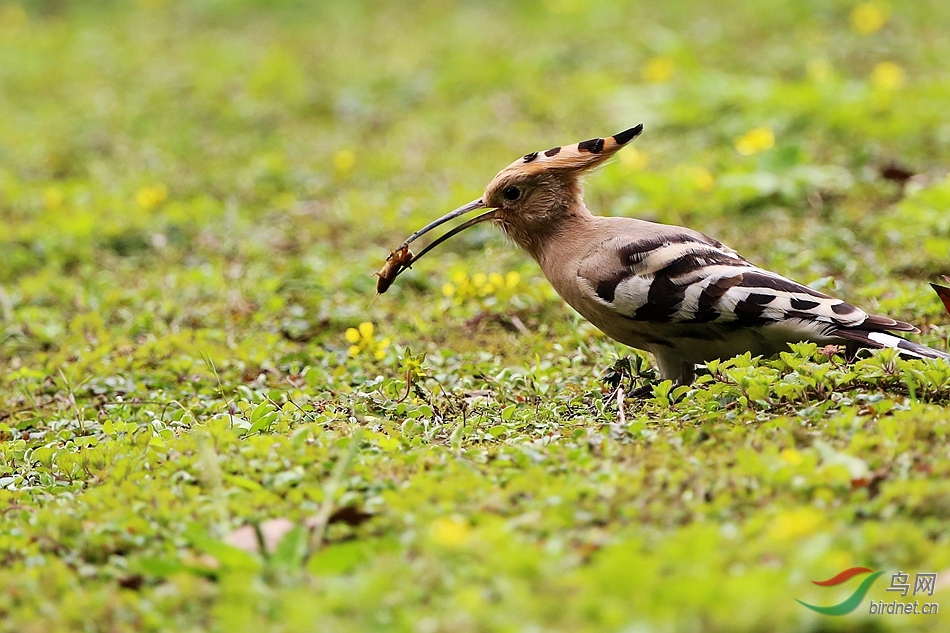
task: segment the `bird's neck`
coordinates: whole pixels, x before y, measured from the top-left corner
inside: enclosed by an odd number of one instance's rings
[[[574,245],[587,243],[581,238],[588,232],[595,221],[594,217],[579,198],[573,204],[559,209],[553,209],[549,221],[538,225],[508,231],[511,238],[523,248],[546,270],[550,266],[571,257]]]

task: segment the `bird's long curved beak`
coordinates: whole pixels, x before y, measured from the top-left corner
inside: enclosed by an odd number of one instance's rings
[[[500,215],[498,209],[493,209],[485,213],[479,215],[457,226],[429,244],[424,249],[414,256],[410,261],[406,263],[406,267],[410,266],[416,261],[428,252],[457,234],[479,223],[497,218]]]
[[[477,199],[445,215],[412,234],[405,242],[390,253],[383,268],[378,272],[377,291],[378,295],[384,293],[396,278],[400,274],[428,252],[447,240],[470,227],[480,223],[501,217],[501,210],[497,208],[492,208],[488,211],[466,221],[450,230],[429,244],[421,251],[414,255],[408,250],[408,245],[421,236],[435,228],[453,219],[475,210],[488,208],[482,199]]]
[[[421,236],[444,223],[475,210],[487,208],[481,197],[460,207],[437,219],[420,229],[414,232],[399,248],[404,248]],[[478,217],[488,216],[490,214],[484,214]],[[466,223],[466,228],[472,224]],[[485,220],[490,219],[490,217],[484,217]]]

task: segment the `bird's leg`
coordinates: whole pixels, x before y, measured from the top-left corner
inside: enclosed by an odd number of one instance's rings
[[[630,356],[619,359],[607,370],[602,378],[602,382],[612,389],[608,397],[617,397],[617,390],[623,390],[627,398],[636,399],[642,399],[652,396],[654,387],[660,380],[672,380],[675,386],[691,384],[695,378],[695,364],[672,359],[655,354],[659,375],[656,370],[650,368],[646,360],[639,356]]]
[[[635,372],[631,372],[630,381],[630,389],[626,391],[626,397],[633,399],[644,399],[652,396],[655,385],[660,381],[669,379],[673,381],[674,387],[691,384],[695,378],[695,364],[681,361],[673,361],[655,354],[660,375],[658,379],[655,371],[647,367],[645,362],[638,363]],[[637,383],[642,383],[638,386],[634,387]],[[622,384],[619,388],[623,388]]]
[[[618,408],[622,397],[626,397],[638,399],[644,398],[652,393],[654,379],[656,378],[656,372],[650,368],[645,359],[637,355],[620,358],[611,365],[602,376],[601,381],[611,389],[607,398],[618,398]],[[637,383],[642,383],[638,388]]]
[[[644,399],[652,396],[654,388],[660,381],[654,378],[653,380],[645,379],[644,383],[638,387],[634,388],[627,392],[627,397],[634,399]],[[685,382],[685,383],[674,380],[673,383],[674,388],[685,384],[689,384],[693,381]]]
[[[634,399],[644,399],[652,396],[654,387],[657,383],[659,376],[657,370],[653,369],[644,357],[637,355],[622,359],[626,363],[624,374],[629,387],[625,387],[621,382],[617,388],[624,389],[626,397]]]
[[[689,385],[695,380],[695,364],[681,360],[680,358],[666,356],[661,353],[654,352],[654,354],[662,380],[672,380],[675,385]]]

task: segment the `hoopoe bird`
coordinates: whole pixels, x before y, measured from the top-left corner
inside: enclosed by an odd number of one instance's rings
[[[950,354],[906,340],[890,332],[919,332],[914,325],[883,316],[873,316],[852,305],[754,265],[720,242],[692,229],[624,217],[594,216],[584,204],[580,176],[603,163],[643,132],[642,124],[607,138],[598,138],[527,154],[499,172],[479,198],[443,216],[413,234],[391,257],[380,276],[380,291],[421,256],[445,240],[478,223],[492,222],[535,259],[558,294],[586,319],[617,342],[653,353],[661,376],[683,385],[693,381],[697,364],[746,352],[766,357],[787,349],[789,343],[806,341],[860,348],[893,348],[906,357],[950,359]],[[488,210],[451,230],[413,258],[407,247],[411,242],[445,222],[480,209]]]

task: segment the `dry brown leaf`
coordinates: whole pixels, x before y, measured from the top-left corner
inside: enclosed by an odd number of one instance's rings
[[[327,524],[342,522],[355,527],[371,519],[373,515],[363,511],[355,506],[347,506],[338,509],[332,513],[328,519]]]

